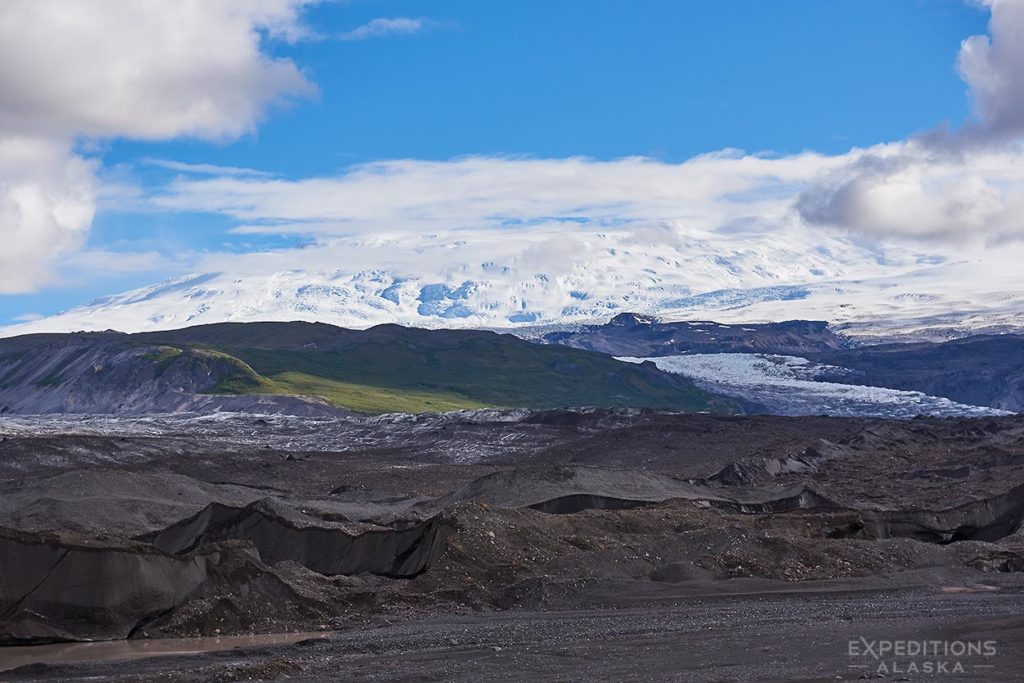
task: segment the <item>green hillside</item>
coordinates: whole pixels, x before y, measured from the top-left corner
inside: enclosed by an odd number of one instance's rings
[[[270,379],[259,393],[274,393],[321,397],[336,406],[367,413],[406,412],[441,412],[471,408],[487,407],[487,404],[471,400],[458,395],[439,392],[399,389],[347,382],[296,372],[282,372]],[[251,390],[237,393],[258,393]]]
[[[552,408],[574,406],[641,407],[694,411],[729,410],[732,405],[695,387],[685,378],[660,371],[652,365],[629,364],[600,353],[557,346],[533,344],[513,336],[479,331],[427,330],[385,325],[358,332],[327,325],[295,322],[208,325],[165,332],[124,335],[114,333],[78,334],[73,338],[112,347],[144,346],[155,377],[170,377],[190,362],[189,376],[213,378],[200,392],[222,394],[288,394],[320,397],[337,406],[368,413],[441,411],[486,407]],[[58,342],[62,335],[48,335],[44,338],[11,340],[11,350]],[[216,375],[202,371],[206,364],[216,364]]]
[[[648,367],[623,363],[605,355],[562,347],[533,344],[513,336],[479,331],[428,330],[385,325],[358,332],[323,324],[297,323],[229,323],[130,336],[133,340],[170,345],[202,346],[233,356],[257,373],[264,383],[246,382],[237,387],[222,383],[224,391],[288,393],[321,396],[336,405],[365,412],[435,411],[488,406],[546,408],[569,406],[626,406],[689,410],[723,410],[727,404],[702,391],[683,378]]]

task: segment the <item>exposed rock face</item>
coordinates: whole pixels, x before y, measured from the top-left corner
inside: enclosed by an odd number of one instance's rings
[[[408,578],[423,573],[443,551],[450,525],[440,517],[399,529],[374,529],[351,534],[342,527],[315,520],[267,500],[261,500],[240,509],[212,503],[196,515],[164,530],[140,537],[166,552],[177,554],[187,553],[203,544],[230,539],[247,540],[254,545],[263,561],[273,563],[289,560],[324,575],[371,573],[394,578]]]
[[[876,539],[901,537],[936,543],[949,543],[972,540],[995,542],[1012,535],[1020,529],[1024,520],[1024,486],[1019,486],[1004,494],[943,510],[883,511],[865,511],[860,513],[857,520],[845,527],[854,531],[850,535],[861,534],[865,537]]]
[[[69,413],[143,414],[150,413],[244,411],[306,415],[336,414],[341,412],[320,401],[294,396],[245,395],[240,396],[216,395],[218,387],[226,381],[251,381],[254,373],[236,359],[210,351],[131,343],[121,334],[80,336],[72,335],[46,340],[18,339],[7,341],[0,347],[0,413],[30,414]]]
[[[242,591],[251,601],[261,595],[269,602],[294,599],[288,566],[292,562],[324,576],[374,574],[394,578],[411,578],[427,570],[444,551],[451,524],[440,516],[399,529],[372,529],[354,534],[329,523],[303,518],[302,514],[262,500],[241,508],[211,504],[196,515],[161,531],[145,535],[138,542],[122,539],[89,539],[73,535],[0,529],[0,643],[125,638],[191,600]]]
[[[142,544],[119,541],[108,542],[49,534],[0,529],[0,642],[18,640],[105,639],[128,637],[137,625],[179,605],[203,586],[208,578],[208,559],[200,556],[176,557]]]
[[[799,356],[844,348],[847,344],[846,340],[834,333],[824,321],[792,321],[765,324],[727,325],[709,321],[663,322],[656,318],[623,312],[606,324],[586,326],[574,331],[549,333],[541,338],[543,342],[602,352],[617,356],[664,356],[685,353],[764,353]]]
[[[1016,412],[1024,412],[1024,336],[1008,334],[993,336],[976,336],[940,343],[888,344],[827,352],[813,357],[817,361],[842,368],[822,375],[822,380],[917,391],[973,405],[981,405]]]

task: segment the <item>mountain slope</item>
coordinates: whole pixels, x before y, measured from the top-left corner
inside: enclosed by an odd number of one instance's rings
[[[777,415],[803,416],[818,415],[853,417],[877,417],[889,419],[908,419],[921,416],[948,417],[989,417],[1007,414],[1000,408],[966,404],[916,391],[835,382],[825,379],[844,370],[831,366],[821,366],[799,357],[764,354],[732,353],[703,354],[691,353],[686,355],[625,359],[638,362],[649,360],[665,371],[684,375],[706,390],[757,406],[756,411]]]
[[[632,313],[624,313],[616,316],[605,325],[587,325],[574,330],[554,332],[543,335],[540,342],[598,351],[618,356],[668,356],[685,353],[767,353],[785,355],[797,355],[841,349],[847,345],[847,341],[829,329],[828,323],[819,321],[792,321],[764,324],[727,325],[709,321],[664,322],[659,319]]]
[[[310,323],[226,323],[164,332],[127,335],[116,333],[84,333],[69,335],[30,335],[0,341],[0,412],[31,413],[73,412],[143,413],[225,409],[294,412],[324,412],[332,406],[371,413],[437,411],[490,406],[543,408],[582,405],[651,407],[684,410],[728,409],[731,404],[702,391],[687,380],[658,370],[652,365],[634,366],[601,354],[565,348],[535,345],[509,335],[473,331],[421,330],[389,325],[358,331]]]
[[[976,335],[942,343],[926,342],[856,346],[849,338],[835,333],[826,322],[794,321],[765,324],[728,325],[709,321],[667,322],[636,314],[620,314],[604,325],[591,325],[541,335],[537,341],[599,351],[636,360],[649,359],[662,369],[687,376],[704,389],[750,402],[773,414],[846,414],[904,417],[916,415],[963,415],[1024,410],[1024,335]]]
[[[1016,412],[1024,411],[1024,335],[1001,335],[981,335],[940,343],[886,344],[823,353],[813,357],[819,362],[838,367],[822,374],[822,380],[917,391],[975,405],[981,405]]]
[[[17,338],[0,343],[0,413],[129,413],[237,410],[307,414],[329,412],[329,406],[322,401],[282,396],[271,398],[265,395],[275,393],[272,385],[237,358],[213,350],[137,344],[125,340],[122,335],[49,335],[35,338]],[[258,394],[261,398],[244,398],[235,394]]]
[[[1024,247],[1008,245],[997,252],[892,243],[884,247],[858,242],[831,232],[784,226],[747,231],[703,231],[677,225],[642,230],[580,231],[504,228],[499,231],[454,231],[446,234],[362,239],[303,250],[301,263],[264,254],[208,261],[199,273],[98,300],[51,317],[0,329],[0,337],[36,332],[116,329],[128,332],[161,330],[228,321],[320,321],[360,329],[387,322],[427,328],[499,328],[594,323],[628,310],[672,320],[716,320],[727,324],[787,320],[827,320],[853,334],[889,334],[930,330],[946,339],[991,326],[1019,326],[1024,306],[1024,274],[1019,267]]]

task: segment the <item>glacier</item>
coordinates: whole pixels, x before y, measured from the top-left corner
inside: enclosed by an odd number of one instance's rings
[[[823,370],[837,371],[833,366],[820,366],[802,357],[764,354],[723,353],[719,354],[693,354],[644,358],[623,357],[618,360],[637,363],[651,361],[660,369],[689,377],[701,388],[760,406],[772,414],[792,416],[809,415],[825,415],[845,417],[875,417],[905,419],[921,416],[968,416],[972,417],[1010,415],[1007,411],[958,403],[946,398],[930,396],[920,392],[820,381],[816,379]]]

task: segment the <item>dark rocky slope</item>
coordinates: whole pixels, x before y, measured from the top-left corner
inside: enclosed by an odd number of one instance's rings
[[[411,578],[427,570],[443,551],[449,530],[448,524],[439,516],[393,529],[374,529],[351,531],[343,525],[309,517],[291,508],[263,499],[241,508],[212,503],[194,516],[162,530],[141,536],[139,540],[147,542],[168,553],[182,555],[208,544],[226,540],[250,541],[263,561],[271,563],[290,561],[327,576],[368,573],[395,578]]]
[[[624,312],[603,325],[586,326],[577,330],[549,333],[540,338],[541,342],[599,351],[617,356],[649,357],[697,353],[760,353],[803,357],[823,365],[815,380],[921,392],[929,396],[944,397],[962,404],[995,408],[1015,412],[1024,410],[1024,336],[1015,334],[969,336],[947,342],[913,342],[856,346],[821,321],[794,321],[766,324],[727,325],[703,321],[666,323],[654,318]]]
[[[0,340],[0,414],[86,413],[139,415],[148,413],[240,411],[279,412],[302,415],[335,414],[339,412],[322,400],[297,396],[251,395],[225,395],[224,387],[245,386],[257,391],[261,388],[260,378],[244,362],[214,350],[131,343],[121,335],[44,335],[37,339]]]
[[[975,336],[939,343],[888,344],[825,352],[812,356],[816,361],[841,368],[822,374],[822,380],[919,391],[930,395],[946,397],[961,403],[987,406],[1015,412],[1024,411],[1024,336],[1008,334],[995,336]]]
[[[127,638],[142,621],[154,618],[182,604],[210,580],[210,557],[174,557],[147,545],[121,540],[105,540],[52,533],[35,533],[0,528],[0,642],[14,641]]]
[[[543,343],[560,345],[603,352],[613,355],[638,357],[675,355],[685,353],[764,353],[799,356],[843,348],[849,343],[830,329],[828,323],[820,321],[791,321],[762,324],[723,324],[711,321],[663,322],[657,318],[631,313],[621,313],[605,324],[584,326],[575,330],[549,333],[539,338]]]

